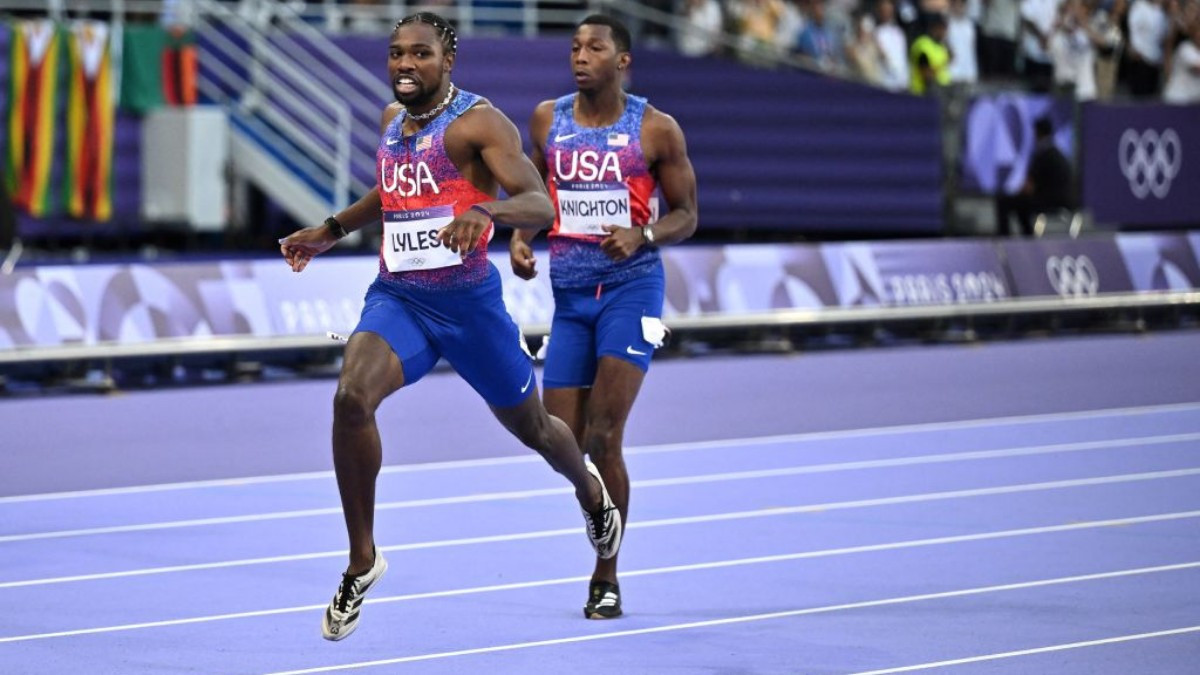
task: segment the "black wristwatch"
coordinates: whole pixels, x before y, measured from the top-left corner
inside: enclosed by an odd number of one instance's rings
[[[340,240],[348,235],[348,233],[340,223],[332,215],[323,221],[326,227],[335,238]]]

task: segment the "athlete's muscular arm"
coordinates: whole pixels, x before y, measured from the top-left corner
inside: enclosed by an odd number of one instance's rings
[[[479,204],[492,218],[475,208],[462,213],[440,231],[439,238],[451,250],[465,255],[474,250],[481,235],[492,220],[515,228],[539,230],[553,223],[554,211],[537,171],[523,152],[520,137],[515,125],[497,109],[489,105],[482,105],[475,108],[457,122],[462,127],[450,128],[460,135],[454,144],[463,143],[481,160],[486,170],[509,197]],[[448,131],[447,136],[447,148],[453,158],[454,154]]]
[[[697,226],[697,203],[695,174],[686,150],[684,135],[678,124],[672,117],[649,107],[642,125],[642,146],[649,168],[655,175],[669,210],[668,214],[652,225],[655,245],[676,243],[691,237]],[[644,228],[620,228],[613,226],[604,226],[610,234],[601,243],[602,250],[614,261],[625,260],[647,242]]]
[[[537,106],[530,123],[530,132],[532,147],[530,159],[541,176],[544,184],[548,174],[545,156],[545,144],[553,117],[554,100],[544,101]],[[536,263],[530,243],[537,234],[537,230],[527,229],[514,229],[510,243],[510,262],[514,274],[523,279],[531,279],[537,276]]]
[[[696,176],[687,151],[684,135],[677,122],[670,116],[652,109],[643,126],[643,137],[650,142],[642,147],[649,147],[648,162],[657,179],[669,212],[652,226],[656,244],[668,244],[681,242],[692,236],[697,228],[698,220]]]
[[[329,228],[322,224],[300,230],[279,241],[281,252],[294,273],[302,271],[313,257],[330,249],[338,241]],[[382,206],[377,185],[353,203],[333,216],[346,232],[353,232],[379,219]],[[398,104],[390,104],[381,114],[381,135],[401,109]]]

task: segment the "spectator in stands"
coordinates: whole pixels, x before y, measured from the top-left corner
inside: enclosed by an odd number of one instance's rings
[[[883,56],[874,35],[874,22],[871,16],[865,13],[857,13],[853,19],[854,33],[847,47],[847,56],[852,72],[866,82],[876,86],[882,86],[884,69]]]
[[[1129,10],[1128,21],[1129,36],[1127,48],[1125,52],[1127,80],[1131,95],[1141,98],[1153,97],[1159,94],[1169,23],[1168,15],[1164,9],[1162,0],[1133,0]]]
[[[1193,104],[1200,103],[1200,16],[1193,15],[1190,19],[1182,41],[1175,50],[1171,60],[1171,65],[1163,95],[1165,102],[1176,104]]]
[[[938,14],[931,14],[926,17],[926,31],[911,44],[909,59],[911,78],[909,91],[919,95],[936,92],[950,83],[949,67],[951,55],[945,44],[947,30],[947,22],[945,16]]]
[[[1121,25],[1128,5],[1127,0],[1111,0],[1111,4],[1103,0],[1087,0],[1091,6],[1091,34],[1095,48],[1095,69],[1096,99],[1107,100],[1112,98],[1115,90],[1119,66],[1124,45],[1124,37],[1121,30]]]
[[[966,0],[950,0],[946,42],[952,57],[949,68],[951,83],[968,87],[975,85],[979,78],[979,72],[976,48],[977,36],[975,23],[968,14]]]
[[[1089,7],[1084,0],[1065,0],[1060,7],[1060,11],[1050,43],[1050,52],[1054,68],[1054,82],[1057,90],[1069,94],[1079,101],[1093,100],[1096,96],[1095,69],[1096,46],[1103,38],[1095,33]]]
[[[343,10],[345,17],[345,29],[352,33],[367,34],[385,34],[389,25],[383,12],[383,2],[379,0],[343,0],[347,7]],[[427,0],[418,4],[423,7],[419,8],[426,11],[441,11],[445,9],[444,5],[451,4],[450,0]]]
[[[847,68],[843,41],[840,33],[831,27],[825,20],[825,3],[821,0],[812,0],[809,6],[806,25],[800,36],[797,45],[798,52],[812,59],[820,69],[826,72],[845,72]]]
[[[782,7],[782,12],[777,23],[775,43],[780,53],[789,54],[794,50],[806,25],[806,18],[798,0],[784,0]]]
[[[895,7],[896,19],[899,26],[904,30],[907,43],[911,44],[922,34],[923,28],[921,13],[915,0],[893,0]]]
[[[783,0],[741,0],[731,4],[731,9],[737,24],[740,46],[740,56],[745,60],[752,63],[758,63],[768,60],[776,54],[775,43],[778,25],[783,13]]]
[[[880,0],[875,7],[876,23],[874,35],[881,52],[883,60],[882,86],[893,91],[907,90],[910,85],[908,62],[908,41],[904,31],[896,22],[893,0]]]
[[[685,0],[681,14],[685,26],[676,34],[676,44],[680,52],[688,56],[697,57],[715,53],[720,47],[719,39],[723,30],[723,18],[720,4],[715,0]]]
[[[1020,30],[1019,0],[984,0],[985,5],[980,29],[982,46],[982,70],[985,78],[1011,79],[1016,75],[1017,38]]]
[[[1047,92],[1051,89],[1054,73],[1053,64],[1049,53],[1050,41],[1058,15],[1058,8],[1062,0],[1021,0],[1020,11],[1022,34],[1020,47],[1023,61],[1023,74],[1027,83],[1034,91]]]
[[[1037,214],[1062,209],[1074,208],[1072,193],[1073,180],[1070,162],[1057,146],[1054,139],[1054,127],[1050,118],[1042,117],[1035,121],[1035,148],[1028,167],[1024,184],[1018,193],[1011,195],[998,192],[995,200],[996,210],[997,233],[1002,236],[1009,236],[1011,232],[1010,216],[1016,215],[1022,234],[1032,236],[1034,219]]]

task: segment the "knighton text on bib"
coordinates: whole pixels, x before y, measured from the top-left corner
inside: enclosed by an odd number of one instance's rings
[[[445,205],[430,208],[401,211],[384,211],[383,216],[383,232],[382,253],[387,269],[391,272],[400,272],[433,269],[462,264],[461,256],[442,245],[437,235],[438,230],[452,222],[454,218],[452,205]]]
[[[557,184],[557,195],[560,225],[559,232],[572,234],[605,235],[602,225],[613,225],[626,228],[631,227],[630,197],[628,188],[624,183],[604,182],[575,183],[567,182]]]

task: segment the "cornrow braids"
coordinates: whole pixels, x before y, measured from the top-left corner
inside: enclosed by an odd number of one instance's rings
[[[423,23],[431,26],[436,30],[445,49],[451,54],[456,54],[457,46],[457,34],[452,25],[445,18],[430,12],[417,12],[402,19],[396,23],[393,32],[399,30],[402,26],[414,23]]]

